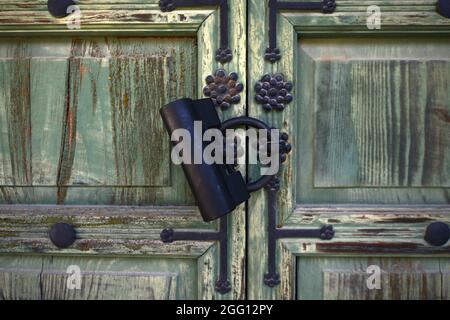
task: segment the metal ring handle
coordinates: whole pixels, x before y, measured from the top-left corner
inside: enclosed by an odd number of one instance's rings
[[[270,132],[271,128],[267,124],[262,121],[258,119],[245,116],[234,118],[223,122],[220,129],[222,132],[228,129],[232,129],[244,125],[252,127],[258,129],[267,130],[270,138]],[[247,184],[247,190],[250,192],[255,192],[263,188],[273,179],[274,175],[267,175],[261,177],[256,181]]]

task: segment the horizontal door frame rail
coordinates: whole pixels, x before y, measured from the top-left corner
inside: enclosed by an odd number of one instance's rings
[[[180,229],[193,229],[206,231],[214,231],[214,225],[204,224],[196,207],[142,207],[120,206],[80,206],[72,205],[68,206],[48,205],[0,205],[0,254],[19,253],[87,255],[102,255],[153,256],[198,258],[214,245],[213,241],[189,243],[181,242],[168,248],[161,243],[160,236],[160,231],[168,224]],[[49,235],[52,226],[57,223],[66,223],[74,226],[76,233],[76,240],[74,244],[65,250],[58,249],[51,241]]]
[[[220,46],[216,52],[216,60],[223,64],[227,63],[231,61],[233,57],[232,52],[229,46],[229,26],[228,28],[229,20],[229,11],[228,0],[160,0],[160,7],[163,12],[170,12],[180,7],[184,8],[198,6],[219,6],[220,14]]]
[[[435,246],[428,244],[424,238],[429,226],[437,222],[450,224],[450,207],[445,205],[427,206],[422,205],[400,206],[347,206],[341,205],[337,206],[315,205],[302,206],[298,205],[285,224],[286,227],[300,225],[319,225],[332,222],[337,233],[332,242],[323,242],[313,241],[301,242],[290,240],[283,240],[282,244],[288,253],[297,256],[319,255],[333,256],[375,255],[425,256],[450,256],[450,243],[442,246]]]
[[[113,35],[179,36],[196,35],[202,25],[210,16],[219,10],[211,8],[204,8],[193,11],[186,11],[182,13],[162,13],[157,4],[150,4],[140,3],[138,7],[129,8],[123,3],[124,9],[105,6],[99,9],[97,4],[78,4],[81,12],[79,29],[68,29],[73,17],[57,18],[52,16],[46,9],[46,3],[42,3],[42,9],[25,9],[18,5],[16,10],[0,10],[0,37],[9,36],[52,35],[65,35],[69,36],[82,35],[88,36]]]
[[[334,240],[325,242],[313,239],[281,239],[279,245],[279,253],[278,261],[283,270],[280,288],[277,293],[279,299],[295,299],[295,282],[298,259],[310,257],[388,257],[411,258],[450,257],[450,244],[438,247],[427,244],[424,238],[424,234],[430,224],[437,221],[443,221],[450,225],[450,206],[383,206],[379,207],[369,206],[337,206],[313,205],[303,206],[299,205],[284,223],[284,228],[292,228],[300,225],[317,226],[332,223],[336,234]]]
[[[130,258],[180,259],[194,259],[199,275],[199,279],[202,283],[198,288],[198,298],[208,300],[216,298],[213,285],[215,275],[218,246],[212,241],[206,242],[181,242],[168,246],[164,245],[160,239],[160,231],[165,225],[169,224],[181,229],[193,229],[213,232],[214,224],[210,225],[203,223],[196,207],[174,207],[91,206],[23,205],[0,205],[0,257],[16,255],[72,257],[89,257],[102,259],[103,257]],[[71,246],[63,250],[59,249],[50,241],[49,232],[54,224],[60,222],[74,225],[76,232],[76,242]]]

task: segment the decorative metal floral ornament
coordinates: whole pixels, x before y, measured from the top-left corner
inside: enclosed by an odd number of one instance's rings
[[[284,76],[281,74],[270,75],[272,74],[265,74],[261,79],[255,86],[256,95],[255,98],[258,103],[261,104],[266,111],[276,110],[280,111],[284,110],[289,103],[292,102],[293,98],[292,94],[290,93],[293,89],[293,85],[291,81],[285,81]]]
[[[240,93],[243,91],[244,87],[242,83],[238,82],[238,75],[235,71],[228,74],[225,70],[219,68],[214,75],[209,75],[206,79],[206,85],[203,90],[204,95],[211,98],[214,102],[216,106],[221,108],[223,110],[229,109],[232,104],[236,104],[240,102],[241,98]]]

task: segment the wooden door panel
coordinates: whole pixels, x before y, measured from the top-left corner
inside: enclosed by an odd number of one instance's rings
[[[16,257],[0,256],[1,265],[0,272],[0,300],[20,300],[24,299],[31,300],[36,300],[40,299],[40,272],[42,268],[42,259],[38,258],[38,259],[30,257]],[[18,267],[22,265],[20,269]]]
[[[352,257],[344,258],[330,257],[318,258],[302,257],[297,260],[297,285],[298,289],[297,298],[303,300],[319,299],[332,300],[439,300],[445,298],[443,294],[444,276],[442,272],[440,259],[426,259],[414,258]],[[378,266],[381,272],[380,277],[380,288],[368,287],[367,281],[370,285],[374,284],[369,277],[373,274],[369,267]]]
[[[301,99],[298,121],[301,139],[298,144],[302,157],[298,167],[297,198],[299,203],[327,203],[436,204],[447,203],[449,198],[450,160],[450,129],[446,116],[450,114],[449,93],[449,43],[441,38],[413,38],[402,39],[394,38],[323,38],[299,39],[299,92]]]
[[[171,166],[169,142],[159,115],[159,107],[171,101],[195,94],[197,54],[195,38],[122,38],[106,37],[102,38],[58,38],[58,52],[53,52],[54,44],[51,38],[35,40],[7,40],[0,60],[3,66],[2,78],[2,122],[6,124],[2,134],[2,187],[8,187],[2,195],[3,203],[68,203],[78,203],[91,204],[89,194],[96,186],[111,190],[103,203],[99,199],[94,204],[160,204],[168,203],[193,204],[180,169]],[[16,188],[32,187],[22,197],[15,195]],[[42,48],[46,43],[50,43],[48,51]],[[124,187],[136,189],[125,192]],[[146,198],[144,191],[152,190]],[[48,86],[54,81],[58,81],[55,86]],[[46,188],[53,188],[52,193]]]

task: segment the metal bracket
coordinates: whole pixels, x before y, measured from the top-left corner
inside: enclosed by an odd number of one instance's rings
[[[280,181],[278,177],[274,177],[265,187],[268,195],[268,273],[265,274],[264,279],[264,283],[268,286],[272,288],[280,284],[280,277],[276,269],[276,248],[278,239],[289,238],[318,238],[322,240],[331,240],[334,236],[335,232],[332,225],[328,225],[324,226],[319,229],[283,229],[277,228],[277,198],[280,187]]]
[[[265,52],[265,59],[273,63],[280,60],[282,56],[279,48],[277,48],[277,14],[279,10],[320,10],[324,13],[334,13],[336,6],[335,0],[324,0],[316,2],[290,2],[275,0],[269,0],[269,46]]]
[[[439,0],[438,5],[438,13],[447,18],[450,18],[450,0]]]
[[[160,0],[159,4],[160,8],[163,12],[169,12],[175,10],[180,7],[207,6],[220,6],[220,48],[216,52],[216,60],[224,64],[231,61],[233,57],[231,49],[229,48],[229,44],[228,17],[229,13],[228,0]]]
[[[220,249],[219,264],[219,276],[215,286],[216,291],[222,294],[228,293],[231,289],[231,285],[228,279],[228,219],[226,216],[220,219],[220,230],[215,232],[199,231],[196,232],[192,231],[185,231],[170,229],[164,229],[161,233],[161,240],[165,243],[172,243],[175,241],[218,241]]]

